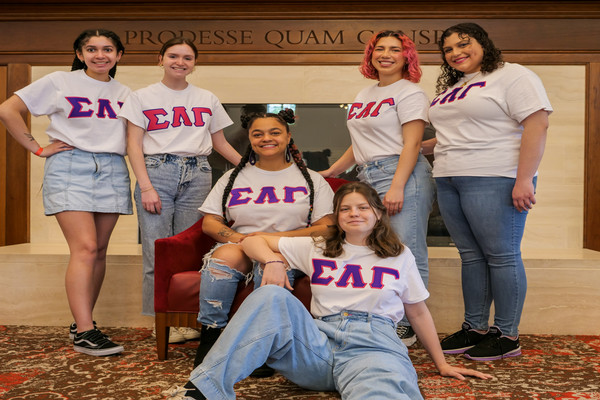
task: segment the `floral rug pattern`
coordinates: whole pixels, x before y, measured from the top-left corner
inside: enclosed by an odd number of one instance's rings
[[[60,400],[64,399],[143,400],[166,399],[168,388],[184,384],[188,377],[198,341],[169,346],[169,359],[162,362],[157,359],[154,339],[149,328],[106,328],[102,330],[125,347],[125,352],[118,356],[94,357],[74,352],[65,327],[0,326],[0,398],[7,400]],[[410,354],[418,374],[421,391],[426,399],[474,400],[479,399],[530,399],[543,400],[600,399],[600,336],[575,336],[521,335],[522,356],[493,362],[474,362],[458,356],[446,356],[450,363],[476,368],[493,375],[494,379],[485,381],[474,379],[460,381],[439,376],[424,349],[417,345],[411,348]],[[236,392],[239,400],[302,400],[341,399],[337,393],[305,391],[278,374],[271,378],[261,379],[248,378],[236,385]]]

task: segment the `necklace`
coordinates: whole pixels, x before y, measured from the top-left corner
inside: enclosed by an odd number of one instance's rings
[[[480,71],[478,72],[472,77],[470,79],[466,81],[460,86],[461,88],[464,87],[471,81],[481,73]]]

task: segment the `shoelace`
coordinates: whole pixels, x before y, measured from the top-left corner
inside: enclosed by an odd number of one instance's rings
[[[187,389],[181,386],[176,385],[162,392],[163,395],[167,396],[167,398],[176,399],[184,399],[187,391]]]

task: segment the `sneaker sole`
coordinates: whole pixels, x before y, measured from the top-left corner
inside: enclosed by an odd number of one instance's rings
[[[444,354],[461,354],[474,347],[475,346],[469,346],[464,348],[454,349],[442,350]]]
[[[84,347],[73,345],[73,349],[78,352],[93,356],[104,356],[117,354],[123,352],[124,350],[123,346],[118,346],[106,349],[91,349]]]
[[[505,358],[516,357],[521,355],[522,354],[521,349],[520,347],[518,348],[502,355],[493,356],[481,357],[475,357],[465,353],[463,356],[468,359],[476,361],[492,361],[499,360]]]

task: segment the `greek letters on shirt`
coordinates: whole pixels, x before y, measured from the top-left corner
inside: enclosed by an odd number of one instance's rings
[[[86,97],[68,96],[64,98],[71,104],[71,109],[68,118],[89,118],[95,113],[98,118],[102,118],[117,119],[117,114],[111,104],[111,101],[107,99],[98,99],[96,109],[90,106],[94,103]],[[121,108],[124,103],[118,100],[118,107]]]
[[[376,102],[370,102],[365,105],[359,102],[353,103],[350,108],[347,118],[349,120],[354,119],[359,119],[367,117],[375,117],[379,116],[382,110],[382,107],[393,107],[395,104],[394,98],[389,98],[382,100],[375,108]]]
[[[285,186],[283,189],[283,197],[281,200],[277,195],[275,187],[271,186],[266,186],[261,188],[258,194],[253,198],[253,191],[251,187],[235,188],[231,190],[231,197],[228,204],[228,207],[233,207],[246,204],[253,200],[254,204],[271,204],[278,203],[283,200],[284,203],[293,203],[296,201],[295,196],[296,193],[301,193],[307,196],[308,192],[307,188],[302,186],[298,187],[291,187]]]
[[[203,127],[206,123],[204,119],[204,115],[212,116],[213,114],[211,109],[206,107],[192,107],[191,110],[194,121],[192,122],[185,106],[177,106],[173,108],[171,121],[165,118],[169,113],[163,108],[144,110],[143,113],[148,120],[147,132],[166,129],[170,126],[175,128],[182,125],[187,126]]]
[[[338,269],[336,261],[327,259],[312,259],[313,271],[311,277],[311,284],[315,285],[326,286],[332,284],[337,287],[347,287],[351,285],[352,288],[359,289],[365,288],[367,284],[364,280],[361,272],[362,268],[360,265],[352,264],[345,264],[343,267],[343,272],[338,280],[334,282],[334,278],[328,275],[326,270],[333,271]],[[399,271],[393,268],[372,266],[372,279],[369,285],[372,289],[383,289],[384,285],[383,282],[384,276],[388,275],[392,276],[395,280],[399,280]]]
[[[435,97],[430,106],[432,107],[438,104],[442,105],[447,103],[451,103],[457,100],[461,100],[465,98],[468,94],[471,89],[475,87],[484,88],[486,85],[486,81],[480,81],[468,85],[464,87],[458,87],[447,93],[448,89],[445,90],[437,96]]]

